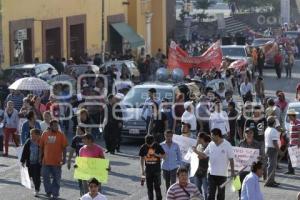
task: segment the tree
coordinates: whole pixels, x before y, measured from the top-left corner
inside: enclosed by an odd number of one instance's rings
[[[215,4],[215,3],[214,1],[206,0],[196,0],[194,4],[195,8],[198,9],[202,9],[203,11],[207,10],[210,6]]]
[[[203,19],[209,18],[208,14],[205,12],[210,6],[215,4],[215,2],[210,0],[196,0],[194,4],[194,7],[197,9],[201,9],[202,11],[203,12],[194,15],[193,17],[198,19],[200,22],[204,20]]]

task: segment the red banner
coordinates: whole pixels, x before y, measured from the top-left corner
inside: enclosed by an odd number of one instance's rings
[[[267,42],[263,47],[265,55],[265,59],[266,61],[273,60],[274,58],[274,57],[278,51],[278,44],[275,42]]]
[[[185,76],[189,74],[189,70],[194,67],[203,69],[204,70],[208,70],[214,68],[219,69],[222,61],[222,51],[220,45],[220,41],[219,41],[215,43],[205,52],[205,53],[198,57],[194,57],[190,56],[174,42],[171,42],[169,50],[168,61],[168,68],[170,69],[181,68],[184,72]]]
[[[242,71],[246,70],[247,65],[247,61],[243,59],[239,59],[241,60],[237,60],[231,63],[228,68],[232,68],[237,70]]]

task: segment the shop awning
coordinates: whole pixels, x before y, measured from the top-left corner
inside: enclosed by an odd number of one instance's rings
[[[126,40],[130,43],[131,48],[136,48],[140,46],[143,46],[145,43],[144,39],[137,34],[128,24],[124,23],[115,23],[110,25]]]

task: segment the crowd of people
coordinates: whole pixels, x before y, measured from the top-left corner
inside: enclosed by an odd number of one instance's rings
[[[149,200],[154,199],[154,191],[157,200],[162,199],[161,184],[161,172],[165,181],[168,200],[197,198],[202,199],[214,200],[216,196],[218,200],[225,199],[225,189],[222,185],[228,177],[228,165],[230,165],[231,177],[240,176],[242,187],[239,193],[241,199],[263,199],[263,194],[258,186],[259,177],[263,177],[267,187],[277,187],[280,183],[275,181],[277,164],[286,154],[288,146],[300,146],[300,141],[298,113],[294,110],[287,110],[288,104],[283,91],[277,90],[275,98],[266,98],[262,72],[264,57],[263,52],[259,50],[253,50],[254,65],[258,68],[259,74],[255,81],[248,71],[241,71],[228,68],[232,61],[226,57],[222,59],[221,70],[212,69],[206,72],[193,67],[185,81],[200,83],[199,96],[181,91],[175,93],[175,100],[165,99],[159,99],[158,91],[154,88],[148,90],[149,97],[145,100],[142,115],[147,125],[147,133],[144,144],[139,151],[142,178],[141,183],[146,182]],[[120,103],[130,88],[113,93],[113,82],[120,80],[128,80],[128,75],[124,69],[118,74],[113,65],[109,70],[100,68],[98,77],[88,77],[81,80],[81,93],[70,97],[70,88],[60,83],[53,87],[53,95],[49,91],[25,93],[18,91],[9,91],[8,95],[1,96],[0,119],[0,151],[4,150],[3,156],[7,157],[9,153],[9,143],[12,138],[16,146],[23,145],[23,152],[20,160],[23,166],[27,166],[34,183],[35,195],[39,196],[42,175],[46,195],[55,199],[59,197],[60,184],[62,173],[61,165],[67,164],[67,168],[71,169],[73,156],[105,159],[105,153],[114,154],[121,151],[122,112]],[[154,57],[142,53],[137,59],[141,82],[154,81],[157,69],[166,66],[166,56],[159,50]],[[259,160],[238,174],[235,172],[233,146],[246,148],[259,149]],[[179,145],[171,139],[176,135],[196,140],[195,146],[189,146],[199,159],[199,166],[194,176],[189,178],[191,165],[188,159],[182,157]],[[83,200],[88,199],[107,199],[101,192],[101,184],[95,178],[90,180],[78,180],[79,190]],[[130,59],[134,57],[131,51],[127,51],[125,55],[110,54],[107,59]],[[191,49],[193,54],[208,48],[203,44],[194,45],[186,44],[187,48]],[[87,55],[78,62],[101,64],[101,57],[97,54],[93,62]],[[106,153],[96,142],[102,130],[106,148]],[[217,88],[207,87],[206,83],[217,79],[223,80],[217,84]],[[287,154],[289,164],[287,174],[294,175],[295,171]],[[279,65],[283,62],[281,55],[275,55],[274,60],[275,65]],[[286,113],[290,121],[290,129],[285,131],[285,117]],[[72,109],[59,105],[59,103],[68,103],[72,104]],[[85,74],[95,74],[94,70],[90,69]],[[55,62],[51,63],[63,73]],[[238,105],[240,98],[243,102],[242,106]],[[103,77],[107,78],[108,82],[106,86]],[[291,77],[291,69],[286,75]],[[92,124],[100,125],[96,129]],[[106,108],[108,115],[103,115]],[[87,103],[83,107],[79,107],[83,103]],[[67,116],[73,116],[70,121]],[[297,95],[300,88],[297,86]]]

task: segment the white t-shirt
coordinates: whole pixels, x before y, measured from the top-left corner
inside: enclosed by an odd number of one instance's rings
[[[185,111],[182,116],[181,119],[181,121],[185,123],[189,123],[191,126],[191,131],[193,131],[197,130],[197,126],[196,115],[195,117],[194,113],[191,113],[187,111]]]
[[[280,133],[274,128],[268,127],[265,131],[265,147],[268,148],[268,147],[275,148],[273,142],[275,139],[278,143],[280,139]]]
[[[82,200],[107,200],[107,198],[103,195],[101,193],[97,193],[99,194],[94,198],[91,197],[89,193],[88,193],[84,195],[79,199]]]
[[[232,145],[226,140],[224,139],[222,143],[217,146],[212,140],[207,147],[204,152],[209,158],[209,164],[208,171],[211,175],[228,177],[228,170],[229,160],[234,158],[234,154]]]
[[[210,130],[217,128],[221,130],[222,134],[222,135],[226,135],[230,130],[228,118],[227,113],[224,111],[219,112],[221,113],[216,112],[212,113],[210,117],[209,123],[210,127]]]

